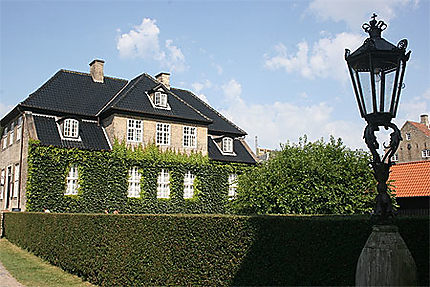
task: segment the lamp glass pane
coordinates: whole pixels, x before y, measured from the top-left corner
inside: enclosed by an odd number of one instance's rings
[[[361,88],[364,104],[365,114],[373,113],[372,94],[371,90],[370,73],[368,72],[360,72],[358,73],[359,77],[359,81]]]
[[[391,103],[392,95],[394,87],[395,76],[396,74],[396,69],[392,69],[390,70],[385,72],[385,94],[384,99],[385,97],[384,106],[384,110],[385,112],[389,112]]]

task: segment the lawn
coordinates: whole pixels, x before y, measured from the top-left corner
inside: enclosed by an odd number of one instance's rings
[[[14,245],[5,239],[0,239],[0,260],[5,267],[11,274],[15,278],[22,284],[28,287],[38,286],[49,287],[83,287],[96,286],[87,282],[83,282],[81,278],[70,274],[44,261],[38,257]]]

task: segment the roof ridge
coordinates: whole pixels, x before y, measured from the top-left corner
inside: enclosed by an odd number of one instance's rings
[[[196,112],[201,116],[206,119],[212,122],[213,122],[213,119],[210,118],[205,115],[188,103],[181,98],[177,95],[172,92],[171,89],[168,89],[169,93],[171,94],[180,101],[182,102]],[[158,82],[150,75],[146,73],[143,73],[147,76],[153,81],[156,83]],[[174,89],[176,88],[171,87]],[[162,84],[161,82],[160,84]]]
[[[394,165],[393,166],[405,165],[409,165],[423,163],[429,163],[430,165],[430,160],[423,160],[419,161],[413,161],[407,162],[397,163]]]
[[[128,82],[121,90],[117,95],[118,96],[120,92],[123,92],[130,84],[133,80],[137,80],[124,92],[124,94],[119,97],[117,102],[115,104],[117,103],[126,96],[131,89],[139,82],[144,74],[141,74]],[[111,106],[109,107],[114,107],[112,106]]]
[[[74,74],[82,75],[87,76],[91,76],[91,74],[90,73],[75,71],[64,69],[59,70],[61,71]],[[104,78],[108,78],[113,80],[126,81],[128,82],[128,80],[120,78],[109,76],[105,76],[104,74]]]
[[[188,90],[176,88],[173,89],[175,89],[185,91],[190,93],[194,98],[198,100],[211,110],[214,112],[223,119],[225,120],[236,128],[240,131],[247,135],[247,133],[246,132],[231,121],[225,117],[216,110],[213,108],[208,104],[201,99],[192,92]]]

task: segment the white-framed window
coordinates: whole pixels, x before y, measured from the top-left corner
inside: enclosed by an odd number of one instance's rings
[[[63,125],[63,136],[67,138],[78,138],[79,124],[78,120],[74,119],[65,119]]]
[[[65,195],[77,195],[79,186],[78,181],[79,174],[78,173],[78,167],[76,164],[72,164],[74,165],[71,165],[68,175],[66,179],[67,183]]]
[[[9,137],[9,145],[12,145],[14,141],[14,124],[12,123],[11,125]]]
[[[397,162],[398,160],[398,154],[396,153],[391,157],[391,161],[393,162]]]
[[[409,140],[407,141],[411,140],[411,134],[410,133],[406,133],[406,140]]]
[[[170,178],[169,171],[166,169],[161,169],[157,179],[157,198],[169,198],[170,196]]]
[[[156,126],[156,144],[159,145],[170,145],[170,124],[162,123],[157,123]]]
[[[19,185],[20,170],[20,166],[19,164],[15,164],[14,169],[14,181],[13,192],[13,196],[14,198],[18,197]]]
[[[190,172],[192,171],[188,171],[185,173],[184,180],[184,198],[192,198],[194,195],[194,185],[195,175]]]
[[[129,169],[128,188],[128,197],[140,197],[140,185],[141,175],[138,167],[131,167],[133,168]]]
[[[237,174],[229,174],[228,181],[229,186],[228,193],[228,197],[230,198],[234,198],[236,195],[237,194],[238,178]]]
[[[22,125],[22,117],[19,117],[17,121],[16,139],[16,141],[19,141],[21,139]]]
[[[430,149],[424,149],[426,150],[422,150],[422,157],[425,158],[430,158]]]
[[[154,99],[154,105],[160,107],[166,108],[167,106],[167,94],[166,94],[159,92],[155,92]]]
[[[4,196],[5,184],[6,180],[5,179],[5,169],[2,169],[1,172],[0,177],[1,175],[0,180],[0,199],[2,200]]]
[[[196,135],[197,137],[196,127],[184,126],[183,129],[183,146],[186,147],[190,147],[194,148],[197,146],[197,142]]]
[[[143,122],[142,120],[128,119],[127,122],[127,141],[130,142],[142,142],[143,136]]]
[[[8,133],[8,127],[5,127],[4,131],[3,132],[3,139],[2,139],[3,141],[2,148],[5,149],[7,148],[7,141],[8,137],[7,139]]]
[[[232,153],[233,151],[233,139],[229,137],[224,137],[222,141],[222,151],[228,153]]]

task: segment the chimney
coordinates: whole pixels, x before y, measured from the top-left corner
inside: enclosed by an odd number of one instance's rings
[[[420,123],[425,125],[426,127],[430,128],[429,126],[429,122],[428,115],[426,114],[422,114],[420,117],[421,121]]]
[[[103,83],[104,81],[104,71],[103,73],[104,62],[103,60],[95,59],[89,64],[90,66],[90,73],[92,78],[94,82]]]
[[[170,90],[170,73],[162,72],[158,74],[155,77],[157,81],[163,84],[166,88]]]

